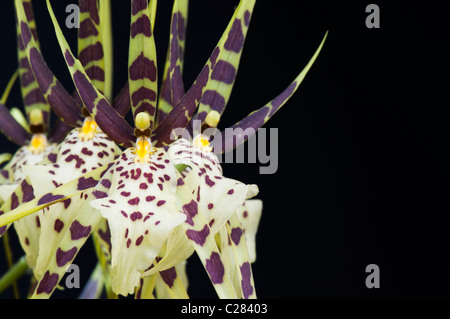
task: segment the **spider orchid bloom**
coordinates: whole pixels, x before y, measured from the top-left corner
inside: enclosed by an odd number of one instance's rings
[[[0,186],[0,199],[6,204],[1,208],[8,209],[14,209],[22,202],[26,202],[34,199],[33,189],[26,178],[24,170],[25,165],[31,167],[39,163],[55,148],[57,143],[64,137],[68,130],[68,126],[58,120],[51,132],[49,129],[50,107],[44,98],[41,92],[28,62],[20,36],[18,34],[18,49],[19,71],[11,79],[0,104],[0,131],[12,141],[21,146],[1,172],[5,179]],[[38,216],[29,216],[15,222],[14,226],[26,255],[27,262],[30,267],[34,268],[38,254],[40,230],[40,220]],[[27,120],[17,108],[8,110],[4,104],[18,73],[20,75],[21,91]],[[30,26],[34,27],[34,18],[30,10],[29,19]],[[2,226],[0,230],[0,237],[5,233],[7,226]],[[37,33],[33,33],[33,37],[38,45]],[[32,4],[27,2],[30,9]]]
[[[187,1],[175,1],[172,16],[170,43],[159,100],[157,105],[156,56],[152,34],[157,1],[133,0],[131,4],[130,52],[129,57],[129,78],[124,90],[129,96],[120,98],[131,103],[135,126],[134,130],[124,119],[123,115],[93,83],[83,63],[73,55],[61,31],[48,1],[48,7],[60,46],[83,107],[105,134],[125,149],[114,162],[86,173],[19,207],[0,216],[0,225],[80,194],[91,192],[84,200],[99,210],[110,226],[105,241],[110,241],[114,292],[127,295],[137,288],[136,295],[151,297],[156,283],[160,277],[170,296],[186,296],[181,278],[183,261],[195,250],[199,256],[219,296],[233,298],[239,296],[246,298],[255,297],[249,261],[251,261],[245,240],[240,240],[247,231],[239,217],[239,212],[246,199],[256,194],[255,188],[223,177],[220,165],[211,169],[215,175],[205,174],[202,169],[207,169],[203,155],[198,158],[176,158],[176,147],[184,148],[182,140],[173,143],[172,130],[189,127],[192,117],[203,119],[213,108],[220,114],[224,110],[236,73],[246,33],[255,1],[241,1],[225,32],[192,86],[185,93],[181,77],[183,44],[187,6]],[[16,0],[20,29],[28,60],[47,101],[56,101],[66,94],[46,66],[31,36],[31,32],[20,0]],[[268,104],[237,123],[237,127],[260,127],[284,104],[295,91],[316,58],[322,46],[322,42],[308,65],[288,88]],[[54,249],[64,267],[51,266],[38,285],[39,292],[48,298],[61,277],[61,270],[70,263],[79,246],[73,246],[70,231]],[[78,113],[60,103],[50,103],[56,114],[67,122],[76,119]],[[96,227],[95,222],[86,218],[77,223],[74,233],[83,238]],[[214,161],[212,150],[218,149],[201,136],[194,143]],[[224,202],[233,194],[231,213],[219,214],[220,208],[226,209]],[[183,179],[177,169],[182,169],[177,163],[190,166]],[[222,255],[229,238],[233,254]],[[210,195],[222,194],[207,202],[206,187],[211,187]],[[234,265],[238,280],[231,280],[232,272],[227,265]],[[216,141],[228,147],[222,151],[239,145]],[[231,215],[228,221],[220,222],[215,219]],[[207,212],[215,207],[217,211],[213,218]],[[219,232],[219,247],[215,236]]]

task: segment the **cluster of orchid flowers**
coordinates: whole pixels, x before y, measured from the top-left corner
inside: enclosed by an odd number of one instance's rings
[[[5,235],[12,223],[25,253],[24,263],[34,272],[30,298],[49,298],[85,242],[92,237],[99,262],[89,281],[86,297],[98,297],[104,288],[108,297],[133,294],[137,298],[187,298],[186,260],[195,252],[199,257],[217,293],[220,298],[256,298],[251,265],[256,260],[255,237],[262,209],[261,199],[250,199],[258,194],[258,188],[224,176],[214,149],[221,142],[220,151],[229,151],[245,141],[248,136],[229,142],[213,138],[203,133],[209,128],[216,129],[231,93],[255,0],[241,0],[220,40],[190,88],[185,92],[182,76],[188,0],[174,0],[169,44],[160,92],[158,88],[156,52],[153,34],[157,0],[132,0],[128,68],[128,81],[116,97],[112,98],[111,21],[109,0],[79,0],[80,16],[77,57],[73,54],[58,24],[49,1],[47,6],[61,50],[76,89],[75,94],[68,93],[45,63],[39,47],[31,0],[15,0],[18,42],[19,74],[26,117],[17,109],[9,109],[4,105],[15,77],[11,79],[0,104],[0,129],[6,137],[21,146],[14,155],[2,154],[0,160],[5,164],[0,173],[0,236]],[[282,106],[297,89],[321,50],[325,37],[306,67],[281,94],[234,125],[233,128],[259,128]],[[188,139],[173,133],[181,128],[194,138]],[[131,107],[134,128],[124,119]],[[50,112],[59,117],[50,130]]]

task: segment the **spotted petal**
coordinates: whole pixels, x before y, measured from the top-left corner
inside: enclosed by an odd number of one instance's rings
[[[175,204],[177,184],[177,173],[164,150],[158,150],[150,157],[150,161],[146,164],[134,161],[133,149],[126,149],[114,165],[114,173],[112,177],[110,190],[107,197],[90,202],[93,207],[100,210],[104,218],[108,220],[111,233],[113,290],[117,293],[125,295],[132,293],[138,285],[142,273],[152,265],[163,244],[167,239],[172,229],[181,224],[185,218],[183,214],[179,212]]]

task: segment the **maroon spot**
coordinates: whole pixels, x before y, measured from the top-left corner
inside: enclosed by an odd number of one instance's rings
[[[102,191],[96,190],[93,191],[93,196],[97,198],[97,199],[107,197],[108,195],[107,193]]]
[[[213,52],[210,58],[211,64],[211,69],[214,69],[216,62],[218,56],[220,52],[220,48],[218,47],[216,47]]]
[[[132,1],[132,15],[136,15],[138,12],[147,8],[147,3],[149,3],[145,0],[134,0],[136,1]]]
[[[91,231],[91,226],[84,226],[76,220],[73,221],[70,227],[71,239],[73,240],[77,240],[89,236]]]
[[[208,105],[214,110],[216,110],[220,112],[225,106],[225,100],[221,94],[213,90],[206,90],[202,96],[201,101],[202,104]]]
[[[227,193],[228,195],[232,195],[234,193],[234,189],[230,189]]]
[[[148,182],[148,183],[152,184],[153,182],[153,174],[151,173],[144,173],[143,176],[147,178]]]
[[[66,209],[70,206],[71,200],[70,198],[67,199],[62,202],[64,204],[64,208]]]
[[[161,271],[159,273],[161,277],[168,287],[171,288],[173,287],[175,279],[177,278],[177,273],[174,267],[168,269],[167,270]]]
[[[157,197],[153,196],[150,195],[146,197],[146,201],[148,202],[152,201]]]
[[[140,183],[139,188],[144,190],[148,188],[148,185],[145,183]]]
[[[242,276],[241,285],[244,297],[244,299],[248,299],[250,295],[252,295],[254,289],[251,283],[251,267],[249,263],[248,262],[244,262],[242,266],[240,266],[240,271]]]
[[[158,207],[163,205],[163,203],[164,205],[166,201],[164,200],[159,200],[156,205],[158,206]]]
[[[84,39],[82,38],[86,38],[92,35],[95,36],[99,35],[98,34],[98,31],[91,19],[86,19],[82,21],[81,21],[79,25],[78,33],[78,37]]]
[[[213,70],[211,76],[212,79],[228,84],[232,84],[234,82],[236,75],[236,70],[234,66],[230,63],[226,61],[222,60],[219,60]]]
[[[130,171],[131,177],[133,180],[137,180],[141,175],[141,171],[142,172],[140,168],[135,169],[137,170],[133,169]]]
[[[60,219],[56,219],[54,224],[54,228],[57,233],[59,233],[62,229],[64,227],[64,223]]]
[[[38,204],[38,205],[42,205],[51,202],[56,201],[65,197],[64,195],[54,195],[50,193],[47,193],[39,199]]]
[[[140,201],[139,197],[135,197],[135,198],[128,200],[128,204],[131,205],[138,205]]]
[[[125,197],[127,197],[132,193],[129,192],[123,191],[119,194]]]
[[[63,266],[72,260],[77,252],[77,247],[73,247],[67,251],[63,251],[59,246],[56,252],[56,260],[58,267],[62,267]]]
[[[131,25],[131,36],[133,39],[136,35],[141,34],[142,34],[147,37],[151,37],[152,34],[151,29],[151,23],[148,17],[149,16],[144,15],[140,17]]]
[[[24,104],[27,105],[29,105],[40,102],[45,103],[46,103],[46,101],[40,89],[38,88],[36,88],[32,90],[25,96],[24,100]]]
[[[221,263],[220,255],[216,252],[212,252],[210,258],[205,260],[207,261],[206,262],[205,267],[210,277],[213,284],[219,284],[223,282],[224,272],[224,267],[222,261]]]
[[[141,219],[143,217],[141,213],[139,212],[134,212],[130,215],[130,219],[133,221]]]
[[[67,62],[69,66],[73,66],[75,63],[75,62],[72,55],[69,50],[66,50],[64,54],[66,62]]]
[[[235,245],[238,245],[240,241],[241,237],[243,233],[242,229],[240,227],[236,227],[231,230],[231,238]]]
[[[21,30],[22,40],[25,47],[26,47],[31,39],[31,35],[32,36],[28,27],[26,23],[22,21],[21,24]]]
[[[80,12],[89,12],[90,17],[97,25],[99,22],[99,18],[97,6],[95,2],[89,1],[81,1],[79,2]]]
[[[59,276],[55,273],[50,275],[49,271],[47,271],[44,275],[40,281],[36,291],[37,294],[43,294],[41,293],[51,294],[57,284],[59,280]]]
[[[137,90],[133,92],[132,97],[132,104],[133,106],[137,106],[138,105],[140,101],[145,100],[155,101],[156,99],[156,95],[155,91],[152,90],[144,87],[142,87]]]
[[[87,178],[87,179],[83,177],[80,177],[77,187],[78,190],[84,190],[96,186],[98,183],[99,182],[92,177]]]
[[[50,153],[47,157],[50,162],[55,163],[56,163],[57,159],[57,155],[54,153]]]
[[[127,242],[127,248],[129,248],[131,244],[131,239],[128,239]]]
[[[101,183],[101,185],[108,189],[111,187],[111,181],[107,179],[102,179],[100,183]]]
[[[214,205],[213,203],[209,203],[208,205],[208,209],[212,210],[211,209],[215,206]]]
[[[187,217],[185,221],[187,223],[192,226],[194,225],[192,219],[198,212],[198,206],[196,201],[192,200],[187,204],[183,205],[183,207],[182,208]]]
[[[213,187],[215,184],[215,182],[210,179],[208,175],[205,175],[205,182],[208,186]]]
[[[37,229],[38,228],[42,227],[41,226],[39,216],[36,216],[35,219]],[[49,209],[49,207],[46,208]]]
[[[88,149],[89,148],[84,147],[83,149],[82,147],[81,153],[85,155],[89,156],[93,155],[93,152]]]
[[[142,242],[144,238],[142,234],[141,236],[138,237],[135,243],[136,246],[139,246]]]
[[[236,19],[233,24],[231,29],[229,32],[228,37],[224,45],[224,48],[229,51],[233,51],[237,53],[241,51],[244,41],[244,36],[242,30],[241,24],[241,20],[240,19]]]
[[[156,77],[157,73],[155,63],[144,56],[142,52],[133,62],[129,68],[129,75],[131,80],[137,80],[147,78],[152,82],[156,81]]]
[[[210,233],[210,230],[208,226],[206,225],[205,225],[202,230],[198,231],[189,229],[186,231],[186,234],[189,239],[193,241],[197,244],[201,246],[203,246],[205,242],[207,237]]]
[[[19,203],[18,197],[17,197],[16,193],[13,192],[11,195],[11,202],[10,207],[11,205],[11,210],[12,210],[18,207]]]
[[[104,81],[105,79],[105,75],[104,71],[101,67],[93,65],[85,70],[86,73],[92,81],[93,80]]]
[[[246,26],[248,26],[250,22],[251,12],[250,14],[249,10],[246,10],[244,14],[244,22]]]

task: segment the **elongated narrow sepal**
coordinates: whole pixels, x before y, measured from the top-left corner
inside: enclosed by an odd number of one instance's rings
[[[25,49],[29,64],[41,91],[46,100],[60,119],[72,126],[81,126],[83,118],[80,110],[73,98],[64,88],[48,67],[44,60],[40,51],[37,46],[28,23],[24,9],[24,8],[20,0],[15,0],[19,27],[23,45]]]
[[[186,30],[187,22],[188,0],[175,0],[172,11],[172,16],[170,34],[169,47],[167,53],[160,94],[158,102],[158,121],[162,121],[166,116],[178,102],[185,93],[182,74],[184,58]]]
[[[78,30],[78,58],[85,69],[86,73],[93,84],[99,91],[104,92],[105,90],[105,67],[102,30],[100,26],[100,20],[98,4],[98,0],[79,0],[80,18],[80,24]]]
[[[57,21],[52,9],[49,1],[46,1],[49,11],[62,52],[76,88],[85,107],[103,131],[118,144],[125,147],[131,147],[134,143],[134,133],[132,128],[123,117],[119,115],[102,94],[92,83],[89,79],[84,69],[79,60],[74,57]]]
[[[0,130],[8,139],[21,146],[25,145],[29,142],[31,138],[31,134],[26,131],[14,118],[10,113],[7,107],[0,103]]]
[[[130,36],[128,66],[129,89],[132,111],[135,118],[138,113],[147,112],[150,118],[150,128],[152,131],[156,110],[156,101],[158,92],[156,50],[152,29],[152,25],[151,18],[155,16],[156,12],[151,11],[156,9],[156,6],[148,7],[148,0],[132,0],[131,5],[131,17]]]
[[[255,4],[255,0],[250,1],[241,1],[236,11],[235,16],[228,26],[225,32],[227,37],[222,39],[216,50],[219,50],[216,62],[212,71],[204,92],[201,98],[196,119],[204,121],[207,115],[212,110],[216,110],[220,115],[224,111],[230,97],[231,93],[236,77],[245,39],[247,34],[253,9]]]
[[[153,140],[156,140],[155,146],[164,146],[172,142],[174,137],[172,133],[173,129],[181,129],[186,128],[194,113],[209,81],[213,79],[212,74],[216,66],[217,61],[221,60],[227,50],[222,49],[231,42],[229,46],[230,51],[237,50],[238,42],[240,43],[240,41],[236,41],[235,36],[229,37],[229,30],[230,32],[237,18],[246,7],[241,0],[240,5],[239,5],[230,21],[229,25],[216,46],[207,62],[199,74],[191,87],[170,112],[159,124],[154,133]],[[254,2],[253,0],[248,3]]]
[[[28,116],[31,111],[36,108],[42,111],[44,116],[44,124],[48,127],[50,119],[50,107],[41,91],[29,64],[26,51],[20,34],[21,30],[20,26],[17,22],[16,27],[17,31],[18,53],[19,71],[20,77],[22,98],[27,116]],[[30,28],[32,36],[38,48],[39,46],[36,28],[31,0],[24,0],[22,1],[26,16],[28,25]]]
[[[308,72],[317,58],[325,42],[328,32],[327,32],[319,46],[306,66],[294,80],[285,90],[264,106],[248,115],[243,119],[229,128],[230,129],[237,132],[242,132],[242,134],[234,134],[235,138],[226,138],[227,134],[223,134],[222,139],[215,139],[211,144],[213,145],[215,152],[227,152],[232,150],[244,142],[250,137],[272,117],[289,99],[299,87]]]

